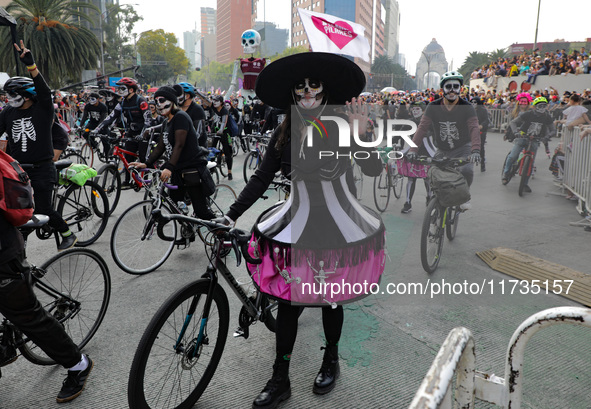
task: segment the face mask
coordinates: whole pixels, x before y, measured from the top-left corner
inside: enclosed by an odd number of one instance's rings
[[[7,99],[8,104],[14,108],[20,108],[24,103],[24,99],[21,95],[15,94],[17,95],[11,96],[9,95]]]
[[[294,92],[296,101],[299,106],[304,109],[314,109],[321,105],[324,94],[323,91],[323,83],[317,80],[307,78],[296,84],[294,88]]]
[[[172,102],[162,97],[159,97],[155,99],[156,105],[157,110],[159,114],[164,116],[168,115],[172,107]]]
[[[214,101],[213,104],[214,107],[217,108],[221,106],[221,102],[219,101]]]
[[[121,86],[117,88],[117,94],[122,97],[126,97],[129,93],[129,89],[125,86]]]
[[[445,98],[450,101],[454,101],[457,99],[460,92],[461,86],[460,82],[457,80],[447,80],[443,86]]]

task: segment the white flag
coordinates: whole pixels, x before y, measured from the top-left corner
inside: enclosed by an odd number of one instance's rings
[[[368,41],[364,35],[365,28],[361,25],[332,15],[309,11],[304,9],[298,8],[299,15],[307,35],[310,44],[313,51],[320,52],[327,52],[348,55],[361,58],[368,62],[370,61],[369,54],[370,50],[370,46]]]

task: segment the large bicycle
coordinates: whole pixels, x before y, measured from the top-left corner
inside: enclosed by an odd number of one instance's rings
[[[534,164],[535,154],[532,149],[533,143],[539,143],[533,138],[528,138],[528,145],[520,153],[517,160],[515,160],[510,170],[507,174],[504,174],[504,170],[509,156],[511,152],[508,153],[503,164],[502,171],[502,177],[507,177],[507,182],[502,184],[508,184],[511,179],[517,174],[521,176],[518,191],[518,195],[522,197],[529,180],[533,176],[535,168]]]
[[[388,205],[390,198],[390,192],[392,192],[396,198],[400,198],[401,196],[403,186],[404,178],[398,171],[395,160],[388,157],[389,153],[393,151],[394,147],[385,147],[383,148],[377,148],[383,163],[383,169],[379,176],[374,178],[373,194],[376,207],[380,212],[384,212]]]
[[[254,290],[246,292],[225,264],[225,258],[232,250],[239,265],[243,256],[249,263],[256,264],[261,262],[250,257],[248,253],[249,233],[223,225],[180,215],[167,215],[156,209],[153,215],[157,223],[185,222],[206,228],[213,237],[213,246],[206,248],[210,262],[203,277],[178,290],[167,299],[151,320],[140,341],[132,363],[128,386],[128,401],[131,409],[180,408],[191,408],[203,394],[214,374],[222,356],[228,332],[230,316],[228,298],[223,288],[217,281],[220,273],[243,305],[239,315],[239,327],[234,336],[248,338],[250,326],[258,321],[263,322],[268,329],[275,331],[275,317],[276,303],[271,301],[263,294]]]
[[[111,291],[111,280],[109,270],[103,258],[97,253],[88,249],[74,248],[62,252],[52,257],[40,266],[31,265],[31,277],[34,292],[42,306],[61,323],[68,334],[79,348],[83,348],[95,335],[105,316],[109,303]],[[41,365],[51,365],[56,363],[20,331],[14,324],[3,318],[0,324],[0,368],[18,359],[17,349],[30,362]],[[28,237],[33,231],[41,229],[47,224],[49,217],[35,214],[31,220],[19,228],[26,242]]]
[[[196,234],[205,243],[206,238],[201,228],[195,229],[194,224],[174,221],[164,225],[159,224],[152,216],[153,210],[159,209],[165,214],[174,214],[181,215],[190,213],[185,202],[175,202],[168,194],[167,189],[174,189],[178,187],[161,182],[157,190],[146,192],[150,195],[144,200],[133,205],[123,212],[117,221],[113,229],[110,243],[111,253],[116,264],[124,271],[130,274],[140,275],[152,272],[164,264],[176,246],[180,248],[188,248],[195,239]],[[226,185],[217,185],[215,193],[207,199],[208,205],[217,217],[222,217],[236,199],[236,194],[232,188]],[[151,177],[154,182],[158,180],[159,171],[153,171]]]
[[[87,180],[83,186],[66,181],[62,184],[55,184],[52,202],[57,212],[68,225],[71,231],[76,234],[78,239],[76,247],[85,247],[95,242],[103,233],[108,222],[109,201],[104,191],[94,180]],[[44,240],[50,238],[54,232],[50,225],[46,225],[36,231],[38,238]],[[60,160],[54,163],[58,172],[70,166],[72,162],[68,160]],[[24,170],[34,167],[30,164],[21,164]]]
[[[427,205],[422,224],[420,250],[421,262],[424,270],[429,273],[433,273],[437,268],[441,258],[445,234],[450,241],[455,238],[459,222],[460,215],[463,211],[460,206],[446,207],[440,204],[436,194],[432,188],[433,194]],[[455,168],[469,163],[469,158],[444,158],[438,159],[426,156],[417,158],[418,163],[444,168]]]
[[[252,147],[250,151],[247,155],[244,160],[243,169],[243,178],[247,184],[250,178],[260,166],[262,162],[266,149],[270,139],[270,135],[266,134],[264,135],[250,135],[247,137],[249,141],[248,144]]]

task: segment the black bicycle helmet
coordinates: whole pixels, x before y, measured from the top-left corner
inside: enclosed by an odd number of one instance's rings
[[[6,81],[3,87],[4,91],[8,93],[18,94],[24,97],[31,98],[36,96],[37,94],[35,90],[34,82],[31,78],[23,77],[12,77]]]

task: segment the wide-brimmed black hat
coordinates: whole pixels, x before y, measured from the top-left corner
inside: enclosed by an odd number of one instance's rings
[[[365,75],[358,65],[351,60],[335,54],[318,52],[306,52],[285,57],[271,63],[261,71],[256,80],[255,89],[256,94],[264,103],[276,108],[287,108],[294,103],[292,91],[297,82],[305,78],[317,79],[322,81],[329,97],[329,104],[341,105],[359,95],[365,87],[366,82]]]

